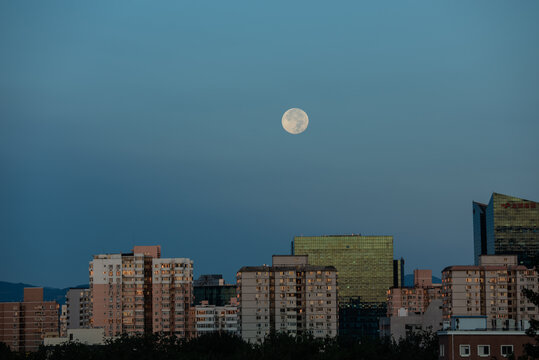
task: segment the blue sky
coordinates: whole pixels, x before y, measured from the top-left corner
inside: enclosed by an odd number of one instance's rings
[[[472,200],[487,202],[494,191],[539,201],[539,3],[535,1],[370,2],[144,1],[4,1],[0,3],[0,235],[0,280],[64,287],[88,282],[88,261],[96,253],[129,251],[133,245],[161,244],[165,257],[189,257],[195,261],[195,273],[221,273],[231,282],[240,266],[270,263],[272,254],[288,253],[292,236],[351,233],[394,235],[395,257],[405,257],[407,274],[415,268],[431,268],[436,276],[445,265],[473,263]],[[281,115],[290,107],[303,108],[311,119],[306,133],[291,136],[281,128]]]

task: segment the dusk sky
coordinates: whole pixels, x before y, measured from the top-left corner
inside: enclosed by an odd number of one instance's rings
[[[88,283],[88,263],[94,254],[130,251],[134,245],[161,244],[164,257],[188,257],[195,261],[195,277],[205,273],[220,273],[231,282],[240,266],[270,263],[272,254],[289,254],[292,236],[334,234],[394,235],[395,258],[404,257],[406,274],[417,268],[430,268],[437,277],[446,265],[473,264],[472,201],[488,202],[492,191],[539,201],[539,1],[394,1],[350,2],[306,1],[0,1],[0,280],[61,287]],[[282,113],[296,106],[310,115],[306,132],[292,136],[281,127]]]

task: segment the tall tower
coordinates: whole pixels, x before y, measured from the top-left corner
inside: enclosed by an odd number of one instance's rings
[[[335,266],[339,275],[339,331],[341,335],[350,336],[377,336],[379,332],[378,320],[386,314],[387,291],[394,283],[393,236],[332,235],[326,236],[298,236],[294,238],[294,255],[308,255],[310,264],[322,266]]]
[[[475,265],[479,264],[479,255],[517,255],[519,264],[531,265],[533,258],[539,253],[539,206],[537,202],[501,194],[493,193],[488,205],[473,202],[474,243]]]

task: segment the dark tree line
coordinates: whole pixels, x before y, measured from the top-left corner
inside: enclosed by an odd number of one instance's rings
[[[137,336],[122,336],[102,346],[91,346],[78,343],[68,343],[56,346],[42,347],[35,353],[23,354],[11,352],[4,344],[0,343],[0,359],[13,360],[25,359],[34,360],[56,359],[61,360],[103,360],[107,359],[134,360],[189,360],[193,359],[212,360],[222,359],[287,360],[309,359],[316,360],[350,359],[359,360],[375,359],[388,360],[438,360],[438,340],[434,334],[425,332],[398,342],[376,339],[368,339],[356,340],[343,338],[331,339],[315,339],[311,337],[294,337],[284,334],[270,334],[262,344],[251,344],[244,342],[241,338],[224,333],[212,333],[188,341],[157,334]]]

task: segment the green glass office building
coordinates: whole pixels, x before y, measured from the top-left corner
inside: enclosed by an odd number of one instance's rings
[[[519,263],[530,266],[533,258],[539,251],[539,204],[533,201],[497,193],[493,193],[488,204],[473,202],[474,249],[475,261],[477,265],[480,255],[512,254],[518,255]]]
[[[338,295],[340,311],[339,326],[340,335],[365,336],[376,336],[378,332],[378,320],[380,316],[384,316],[388,289],[395,285],[393,251],[393,236],[332,235],[326,236],[298,236],[293,239],[293,255],[308,255],[310,265],[335,266],[338,272]]]

